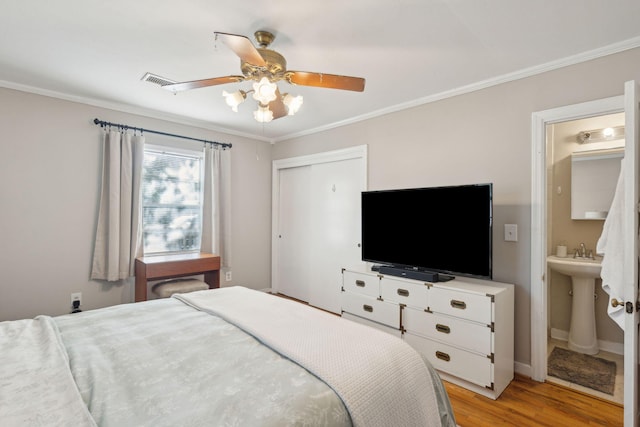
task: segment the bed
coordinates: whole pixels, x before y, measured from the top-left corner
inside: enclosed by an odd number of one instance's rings
[[[437,374],[421,356],[398,338],[287,299],[237,286],[178,295],[169,298],[121,305],[69,315],[0,322],[0,425],[13,426],[289,426],[452,426],[456,424],[445,390]]]

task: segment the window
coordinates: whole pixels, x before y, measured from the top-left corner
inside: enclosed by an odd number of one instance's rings
[[[144,155],[142,183],[143,227],[144,254],[196,251],[200,250],[202,215],[202,169],[203,159],[201,153],[192,151],[181,151],[159,147],[147,146]]]

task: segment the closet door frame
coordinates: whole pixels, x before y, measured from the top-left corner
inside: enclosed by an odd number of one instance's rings
[[[363,181],[367,189],[367,145],[360,145],[352,147],[325,152],[283,159],[273,160],[272,173],[272,256],[271,288],[273,292],[278,292],[278,270],[279,260],[278,239],[279,221],[280,215],[279,211],[280,189],[280,171],[284,169],[307,166],[319,164],[354,159],[362,159],[364,162],[363,175]]]

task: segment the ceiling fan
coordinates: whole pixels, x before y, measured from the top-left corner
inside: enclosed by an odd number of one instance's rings
[[[239,104],[246,99],[247,93],[253,92],[253,96],[259,103],[259,108],[254,113],[254,117],[261,122],[267,122],[288,115],[293,115],[302,106],[302,96],[295,97],[286,93],[282,96],[275,82],[283,80],[293,85],[297,85],[355,91],[360,92],[364,91],[365,82],[364,78],[312,72],[286,70],[286,59],[279,53],[268,48],[275,38],[271,32],[265,31],[257,31],[254,35],[259,46],[257,49],[246,36],[215,32],[216,40],[220,40],[234,52],[241,60],[240,66],[242,75],[234,75],[182,82],[174,82],[168,81],[160,85],[165,89],[176,92],[231,83],[235,83],[249,80],[254,81],[253,90],[245,91],[241,90],[231,93],[223,92],[227,103],[236,112]]]

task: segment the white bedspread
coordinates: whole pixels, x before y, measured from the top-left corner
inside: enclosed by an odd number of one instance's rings
[[[446,394],[436,373],[414,350],[397,338],[300,304],[248,289],[236,287],[197,292],[173,298],[121,305],[53,318],[42,316],[29,320],[0,322],[0,426],[71,426],[75,427],[208,426],[281,426],[285,425],[360,426],[431,426],[451,424],[453,416]]]
[[[195,309],[173,297],[131,304],[125,304],[54,318],[69,357],[71,370],[79,391],[97,425],[101,427],[245,427],[282,427],[286,426],[347,427],[352,425],[346,408],[338,396],[323,382],[298,365],[280,355],[237,327],[217,316]]]
[[[69,369],[67,354],[61,342],[52,318],[45,316],[39,316],[34,319],[0,322],[0,353],[1,357],[0,370],[0,424],[4,426],[66,426],[73,427],[96,426],[81,397]]]
[[[173,296],[201,310],[209,312],[219,316],[249,333],[271,348],[301,365],[332,387],[344,402],[356,427],[395,426],[439,426],[440,422],[435,390],[428,370],[419,354],[400,339],[368,327],[357,324],[319,310],[311,310],[298,303],[240,287],[230,287],[212,291],[203,291]]]

